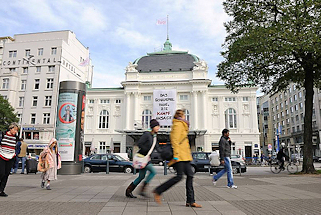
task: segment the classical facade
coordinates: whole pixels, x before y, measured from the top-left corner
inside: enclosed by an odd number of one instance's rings
[[[172,50],[172,44],[167,40],[162,51],[150,53],[135,60],[126,67],[125,80],[120,88],[92,88],[88,85],[85,124],[85,153],[87,154],[94,150],[98,153],[103,153],[107,151],[131,153],[134,143],[149,126],[149,121],[152,117],[154,100],[153,95],[154,90],[176,90],[176,109],[185,109],[187,118],[190,122],[189,140],[193,151],[210,151],[217,148],[222,129],[229,128],[231,138],[233,142],[232,149],[233,153],[251,157],[255,153],[259,153],[259,134],[257,122],[256,95],[257,88],[242,88],[238,94],[233,94],[222,85],[211,85],[211,80],[207,79],[208,69],[207,63],[196,56],[187,52],[177,51]],[[159,133],[159,138],[161,142],[169,141],[170,126],[162,126]]]
[[[22,129],[21,134],[29,145],[29,149],[33,149],[39,152],[48,142],[54,135],[57,106],[57,98],[60,82],[70,80],[84,82],[91,82],[92,76],[92,70],[91,61],[89,58],[89,49],[81,44],[74,33],[70,31],[57,31],[53,32],[48,32],[14,35],[14,37],[0,37],[0,80],[1,84],[0,91],[1,96],[7,99],[15,109],[18,115]]]

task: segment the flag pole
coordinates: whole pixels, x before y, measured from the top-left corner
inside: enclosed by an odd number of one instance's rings
[[[167,39],[169,39],[168,28],[168,14],[167,17]]]

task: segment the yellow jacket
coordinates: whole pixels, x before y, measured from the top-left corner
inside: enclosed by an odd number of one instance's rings
[[[174,157],[178,158],[178,161],[191,161],[192,159],[190,146],[188,138],[188,127],[187,123],[181,120],[175,119],[173,119],[172,129],[170,134],[170,138],[173,149],[173,157]]]

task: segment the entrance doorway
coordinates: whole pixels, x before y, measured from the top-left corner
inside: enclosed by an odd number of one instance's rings
[[[245,154],[246,162],[247,164],[251,163],[252,159],[252,146],[245,146]]]
[[[120,153],[120,143],[114,143],[114,153]]]

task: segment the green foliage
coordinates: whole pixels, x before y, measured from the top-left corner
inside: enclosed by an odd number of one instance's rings
[[[15,111],[13,107],[10,104],[7,99],[4,99],[1,95],[0,97],[0,131],[4,131],[7,130],[9,125],[13,122],[18,122],[18,120],[19,120],[14,112]]]
[[[225,26],[228,34],[223,45],[224,51],[220,53],[226,59],[218,65],[218,71],[217,76],[226,82],[226,86],[236,93],[240,87],[258,86],[262,87],[263,91],[273,93],[284,89],[292,82],[297,84],[303,86],[307,69],[313,72],[314,87],[321,87],[321,0],[227,0],[223,3],[225,11],[233,18]]]

